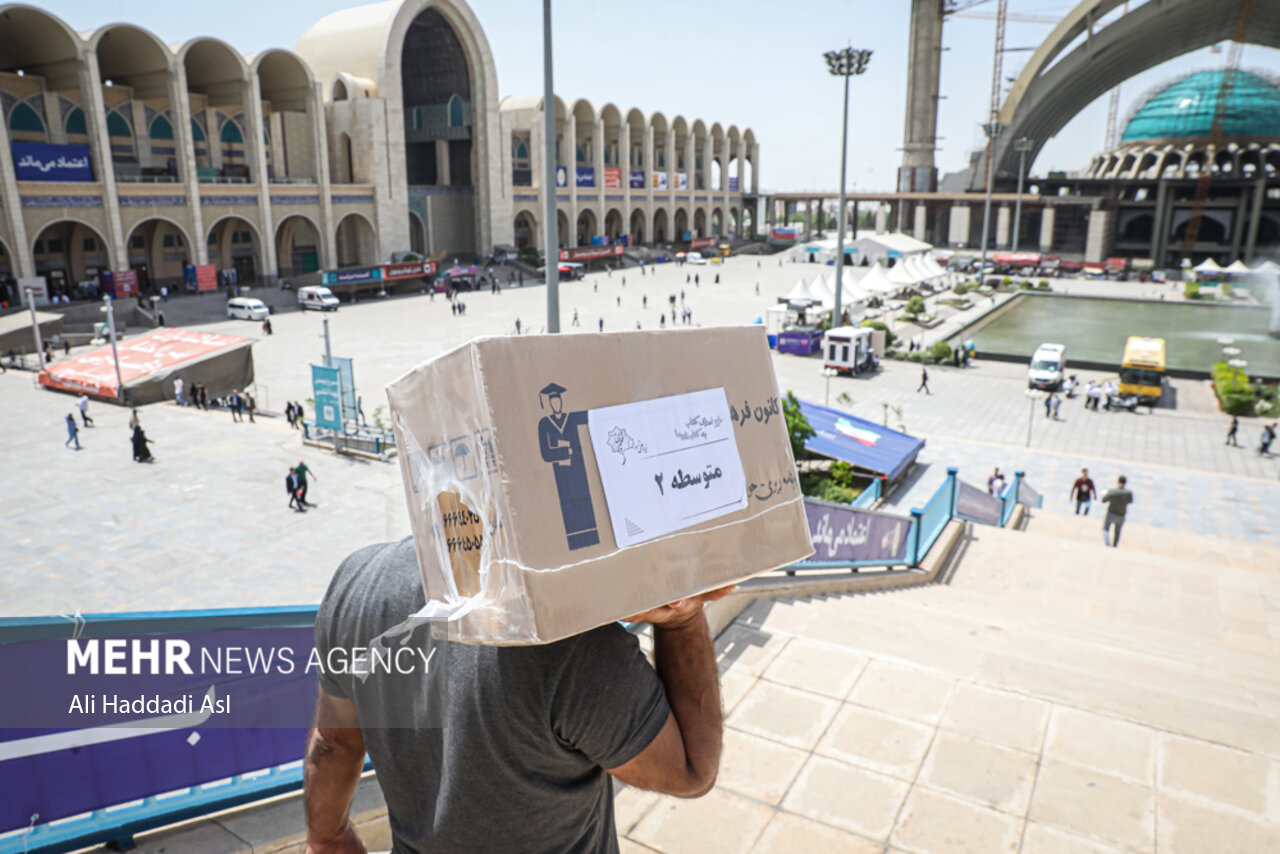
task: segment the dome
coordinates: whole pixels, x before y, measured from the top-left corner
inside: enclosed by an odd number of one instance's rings
[[[1153,139],[1188,138],[1209,138],[1225,70],[1205,70],[1183,77],[1147,99],[1126,124],[1122,142]],[[1246,71],[1238,71],[1226,107],[1223,133],[1226,138],[1280,136],[1280,86],[1266,78]]]

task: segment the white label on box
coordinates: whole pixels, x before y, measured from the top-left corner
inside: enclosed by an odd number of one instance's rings
[[[717,388],[588,411],[588,430],[602,481],[607,505],[618,547],[630,546],[734,512],[747,506],[745,477],[724,389]]]

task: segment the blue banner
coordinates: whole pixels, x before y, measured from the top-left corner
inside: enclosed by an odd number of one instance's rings
[[[341,387],[341,399],[343,411],[342,415],[343,421],[350,420],[357,420],[357,402],[353,374],[353,366],[351,358],[334,356],[329,358],[333,366],[338,367]]]
[[[381,280],[382,268],[376,267],[350,270],[325,271],[322,275],[322,283],[325,285],[363,283]]]
[[[903,517],[805,498],[804,505],[815,553],[810,559],[816,561],[881,561],[906,564],[910,520]]]
[[[594,167],[576,166],[576,186],[580,188],[587,187],[595,187]]]
[[[342,432],[343,427],[341,407],[341,381],[339,368],[312,365],[312,380],[316,427]]]
[[[631,189],[645,189],[645,170],[630,170],[629,185]]]
[[[568,187],[568,174],[567,169],[563,166],[558,166],[555,173],[556,183],[556,187]]]
[[[41,143],[13,142],[12,147],[17,181],[71,182],[92,182],[93,178],[89,148],[84,145],[60,145]]]
[[[735,177],[729,177],[729,192],[739,192],[739,178]]]

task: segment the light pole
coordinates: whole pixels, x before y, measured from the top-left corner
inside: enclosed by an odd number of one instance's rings
[[[117,402],[121,399],[123,392],[123,384],[120,372],[117,347],[117,336],[114,318],[114,301],[112,297],[104,294],[103,299],[104,305],[100,310],[107,315],[108,328],[116,377],[117,379],[116,396]]]
[[[979,270],[979,284],[985,284],[985,269],[987,257],[993,182],[992,177],[992,164],[993,150],[1003,129],[1003,124],[993,121],[992,123],[982,126],[988,137],[985,198],[982,231],[982,243]]]
[[[558,222],[557,203],[558,189],[556,184],[557,162],[556,105],[553,82],[553,61],[551,11],[551,0],[543,0],[544,94],[543,105],[544,117],[544,165],[542,178],[544,209],[544,239],[547,318],[547,332],[552,334],[560,332],[560,314],[558,294]]]
[[[1025,161],[1026,155],[1034,146],[1033,140],[1026,137],[1021,137],[1014,141],[1014,148],[1019,154],[1019,165],[1013,229],[1012,252],[1017,254],[1019,247],[1022,195],[1025,171]]]
[[[824,406],[829,407],[830,389],[830,381],[832,377],[836,376],[838,372],[834,369],[830,368],[824,368],[823,374],[826,379],[826,385],[824,399]]]
[[[873,52],[869,50],[857,50],[848,47],[838,51],[830,51],[824,54],[831,74],[844,77],[843,123],[841,155],[836,269],[832,326],[841,325],[842,311],[842,276],[844,261],[844,241],[846,225],[846,188],[849,79],[864,72]]]
[[[1031,441],[1032,429],[1035,413],[1036,403],[1042,399],[1041,393],[1033,389],[1027,389],[1025,393],[1029,401],[1029,413],[1027,425],[1026,443],[1025,446],[1029,449]]]

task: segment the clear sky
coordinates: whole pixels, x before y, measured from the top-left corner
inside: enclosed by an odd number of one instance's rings
[[[822,53],[848,45],[875,50],[868,71],[852,81],[849,178],[851,188],[881,190],[893,188],[903,138],[910,0],[796,0],[783,4],[753,0],[653,0],[640,4],[587,0],[554,0],[555,90],[567,100],[584,96],[598,105],[611,101],[624,110],[633,107],[753,129],[761,146],[761,185],[766,190],[835,189],[839,183],[840,79],[828,75]],[[291,47],[312,23],[331,11],[359,4],[350,0],[225,0],[202,2],[162,0],[34,0],[81,31],[115,20],[141,24],[172,44],[200,34],[218,36],[246,55],[273,46]],[[944,31],[938,165],[942,173],[964,167],[968,151],[983,144],[980,124],[987,119],[995,21],[950,17]],[[495,56],[500,96],[542,92],[541,5],[537,0],[471,0]],[[1108,98],[1103,96],[1076,117],[1044,147],[1032,172],[1081,169],[1103,144]],[[1223,65],[1224,54],[1201,50],[1152,69],[1123,84],[1119,112],[1121,123],[1142,94],[1186,72]],[[1050,24],[1012,21],[1006,34],[1006,47],[1035,47],[1049,34]],[[1076,4],[1059,0],[1011,0],[1012,15],[1063,15]],[[1248,46],[1242,66],[1280,74],[1280,51]],[[1004,75],[1015,76],[1031,51],[1007,52]],[[993,11],[993,2],[976,8]]]

